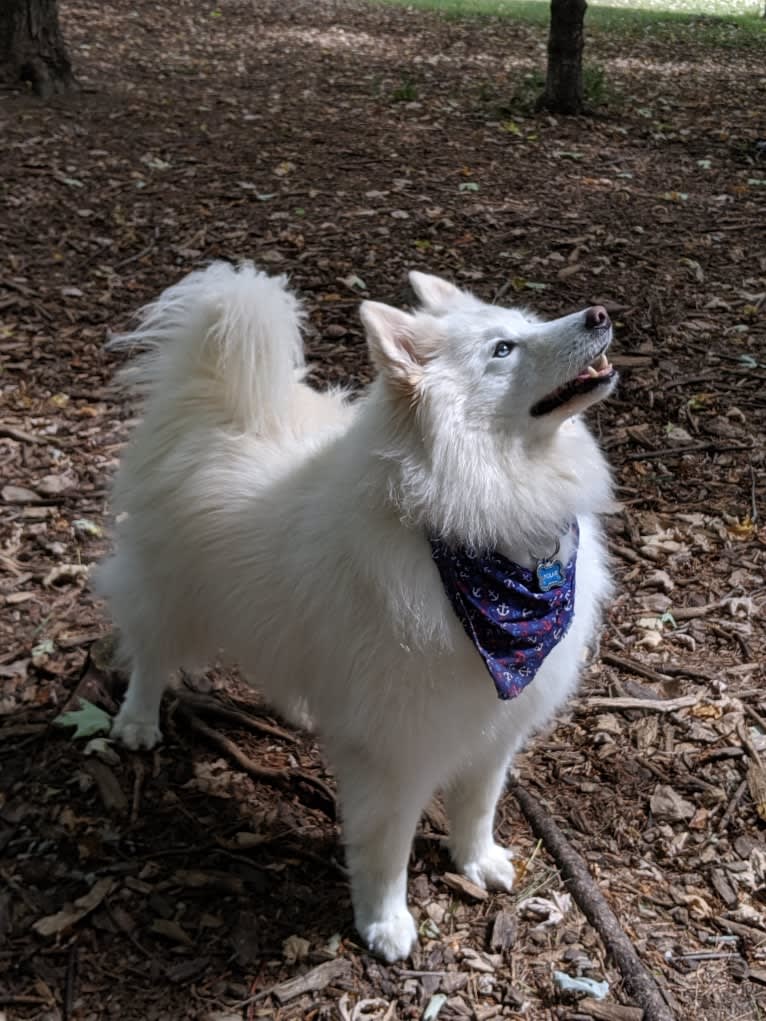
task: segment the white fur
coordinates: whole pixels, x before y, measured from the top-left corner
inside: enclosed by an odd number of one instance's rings
[[[608,471],[589,432],[573,410],[534,419],[529,407],[582,368],[599,348],[581,313],[544,325],[520,312],[491,306],[435,277],[414,273],[410,278],[424,308],[412,314],[367,301],[361,311],[378,377],[364,397],[351,406],[340,393],[320,394],[302,383],[298,307],[282,279],[270,279],[250,266],[215,264],[172,287],[145,311],[139,328],[121,342],[150,345],[133,370],[146,395],[145,416],[126,452],[115,483],[115,510],[121,515],[115,555],[98,570],[97,588],[108,599],[132,673],[126,699],[113,728],[129,747],[152,747],[159,738],[158,712],[161,695],[174,669],[203,667],[224,651],[282,712],[295,720],[308,712],[337,776],[357,927],[371,948],[389,961],[408,956],[417,935],[406,901],[406,864],[419,813],[437,788],[445,789],[454,861],[476,884],[509,890],[515,876],[508,852],[493,841],[493,817],[512,755],[532,729],[544,723],[575,687],[583,647],[591,640],[609,584],[596,516],[611,498]],[[533,683],[516,699],[503,703],[443,592],[426,537],[497,549],[528,567],[550,550],[554,539],[576,514],[580,524],[575,617],[569,633],[547,658]],[[508,358],[491,357],[499,338],[518,344]]]

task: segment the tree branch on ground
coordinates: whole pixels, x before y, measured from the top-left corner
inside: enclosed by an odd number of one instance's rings
[[[645,1021],[673,1021],[673,1015],[653,977],[645,967],[614,913],[592,878],[585,862],[571,845],[548,812],[532,794],[515,781],[510,787],[534,833],[542,842],[558,867],[567,889],[571,893],[582,912],[601,937],[610,955],[623,976],[626,991],[643,1007]]]

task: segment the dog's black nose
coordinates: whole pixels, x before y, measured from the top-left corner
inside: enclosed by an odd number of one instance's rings
[[[588,329],[603,329],[610,326],[610,319],[606,309],[602,306],[594,306],[587,309],[585,317],[585,324]]]

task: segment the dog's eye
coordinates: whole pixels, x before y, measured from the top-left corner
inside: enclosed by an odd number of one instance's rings
[[[511,354],[515,346],[512,342],[506,341],[501,341],[496,344],[493,353],[493,357],[498,358],[504,358]]]

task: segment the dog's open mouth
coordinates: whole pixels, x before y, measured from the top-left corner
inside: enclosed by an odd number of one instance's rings
[[[589,393],[602,386],[611,382],[616,377],[616,371],[608,360],[604,350],[573,379],[565,383],[533,405],[530,412],[532,416],[539,417],[550,413],[564,406],[574,399]]]

